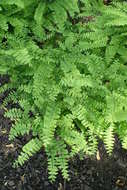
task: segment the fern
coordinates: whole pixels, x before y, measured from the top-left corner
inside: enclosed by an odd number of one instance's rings
[[[18,121],[14,123],[16,124],[12,125],[11,131],[10,129],[9,139],[12,140],[13,140],[17,137],[22,135],[22,136],[26,134],[29,134],[31,127],[30,123],[23,123],[22,119],[21,121]]]
[[[111,125],[106,129],[104,140],[106,148],[108,153],[111,154],[112,150],[113,150],[114,142],[114,136],[113,131],[114,133],[114,128],[113,124],[109,124]]]
[[[65,179],[68,179],[68,159],[69,157],[68,152],[66,148],[66,146],[63,141],[59,140],[55,141],[53,141],[51,146],[50,146],[47,148],[46,149],[48,156],[48,168],[50,172],[49,171],[50,177],[48,178],[52,181],[54,181],[59,169],[61,170],[63,175]]]
[[[15,161],[14,166],[14,167],[19,165],[20,163],[21,167],[24,163],[26,161],[33,155],[39,151],[41,149],[42,145],[41,141],[38,141],[40,140],[36,138],[31,140],[23,147],[21,154],[19,155],[17,160]]]
[[[54,104],[47,106],[46,112],[44,118],[44,122],[43,126],[44,125],[42,130],[43,130],[42,134],[44,135],[42,137],[45,147],[49,145],[51,140],[52,140],[53,136],[54,136],[55,130],[57,126],[57,121],[59,117],[60,113],[60,108],[56,105],[52,105]]]
[[[0,53],[0,74],[7,74],[10,78],[9,83],[0,87],[0,92],[8,91],[8,95],[3,101],[2,106],[6,111],[5,116],[10,118],[13,122],[10,132],[10,141],[20,136],[27,135],[31,132],[33,137],[27,144],[23,146],[21,153],[15,162],[15,166],[21,165],[37,152],[43,147],[45,149],[48,159],[49,180],[54,181],[60,169],[64,178],[69,179],[68,170],[68,160],[78,154],[86,154],[91,155],[96,153],[98,148],[98,139],[102,139],[105,145],[107,151],[110,155],[115,144],[114,137],[116,133],[122,142],[123,148],[127,148],[126,142],[127,132],[127,63],[126,55],[127,51],[126,45],[127,27],[127,3],[115,0],[107,6],[100,0],[62,0],[40,0],[36,1],[32,0],[27,1],[23,0],[14,0],[6,1],[0,0],[0,40],[1,44]],[[6,108],[9,103],[13,103],[13,107],[9,109]]]

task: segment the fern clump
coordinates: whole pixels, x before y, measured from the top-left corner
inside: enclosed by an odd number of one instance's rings
[[[1,87],[0,91],[10,90],[10,93],[4,101],[2,105],[4,109],[10,101],[19,105],[18,108],[13,108],[6,111],[5,116],[10,118],[13,122],[9,137],[11,141],[19,136],[28,135],[32,132],[33,137],[27,144],[23,146],[21,154],[14,163],[14,167],[21,165],[37,152],[44,148],[48,157],[49,180],[54,181],[60,169],[65,179],[69,179],[68,170],[68,163],[69,159],[80,153],[91,155],[95,154],[98,148],[98,139],[102,139],[109,154],[111,154],[114,144],[114,135],[117,134],[121,140],[123,148],[127,148],[126,138],[127,140],[127,68],[126,53],[127,49],[126,45],[127,27],[127,4],[123,2],[114,1],[106,7],[102,0],[88,0],[62,0],[64,1],[56,0],[28,0],[12,0],[7,2],[1,0],[0,5],[0,17],[2,21],[0,24],[0,40],[1,44],[0,55],[0,74],[8,74],[11,82]]]

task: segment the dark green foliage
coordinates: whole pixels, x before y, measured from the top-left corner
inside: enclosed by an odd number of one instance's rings
[[[114,1],[107,6],[100,0],[51,0],[28,0],[10,0],[8,1],[0,0],[0,20],[3,20],[0,24],[0,41],[1,45],[0,54],[0,73],[10,75],[10,83],[1,87],[1,92],[10,88],[11,92],[3,103],[3,108],[11,101],[19,104],[19,108],[13,108],[7,111],[5,116],[10,118],[14,121],[10,133],[10,140],[14,140],[17,136],[28,134],[32,131],[33,137],[23,148],[21,153],[14,164],[15,166],[22,165],[31,156],[44,147],[48,157],[49,180],[54,181],[59,170],[61,170],[64,178],[68,179],[68,160],[77,154],[95,154],[98,148],[98,139],[101,138],[104,142],[108,153],[112,153],[114,142],[114,134],[117,134],[120,138],[124,148],[127,148],[127,58],[126,60],[127,44],[126,40],[127,34],[127,2]]]

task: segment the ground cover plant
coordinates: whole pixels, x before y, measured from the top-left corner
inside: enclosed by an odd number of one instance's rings
[[[107,152],[111,154],[114,144],[114,136],[116,133],[121,140],[123,148],[127,149],[127,63],[126,58],[127,44],[126,40],[127,32],[127,3],[122,1],[114,1],[107,5],[101,0],[69,0],[40,0],[36,1],[32,0],[14,0],[6,1],[0,0],[0,16],[1,20],[0,27],[0,41],[1,45],[0,54],[0,74],[7,74],[10,78],[10,82],[0,88],[1,93],[7,90],[10,92],[3,102],[2,107],[6,110],[6,105],[11,101],[15,106],[11,109],[6,111],[5,116],[10,118],[13,122],[9,137],[11,141],[20,136],[32,134],[32,138],[27,144],[23,146],[22,151],[14,163],[14,166],[22,165],[33,155],[40,150],[44,148],[48,158],[49,180],[54,181],[59,170],[61,170],[62,174],[65,179],[69,179],[68,170],[68,160],[78,154],[82,155],[85,154],[91,155],[97,152],[99,138],[104,141]]]

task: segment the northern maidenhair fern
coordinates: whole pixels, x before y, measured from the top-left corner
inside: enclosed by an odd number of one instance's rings
[[[121,140],[123,147],[127,149],[127,63],[126,55],[127,51],[127,2],[114,1],[108,5],[104,5],[103,0],[30,0],[10,0],[8,1],[0,0],[0,41],[1,45],[0,52],[0,74],[7,74],[10,78],[10,82],[0,88],[1,93],[7,90],[11,92],[3,102],[2,107],[5,109],[9,101],[19,106],[6,111],[5,116],[14,121],[10,133],[10,140],[13,140],[19,136],[32,133],[33,137],[27,144],[23,146],[21,153],[13,165],[16,166],[21,165],[37,152],[44,148],[48,158],[49,180],[54,181],[60,169],[65,179],[69,179],[68,172],[68,163],[69,159],[77,154],[95,154],[98,148],[98,139],[102,139],[109,154],[111,154],[114,144],[114,135],[117,134]]]

